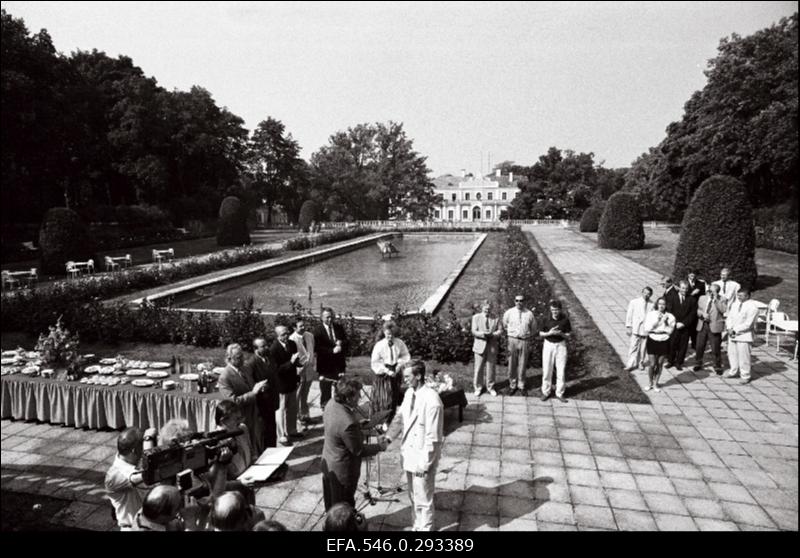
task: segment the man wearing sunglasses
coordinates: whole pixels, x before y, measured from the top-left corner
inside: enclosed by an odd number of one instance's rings
[[[524,304],[525,300],[523,295],[518,294],[515,298],[515,306],[505,312],[503,318],[503,328],[508,334],[508,368],[510,395],[514,395],[520,389],[523,396],[527,396],[527,391],[525,385],[525,373],[529,350],[529,343],[532,338],[537,335],[538,329],[537,323],[532,311],[526,308]]]

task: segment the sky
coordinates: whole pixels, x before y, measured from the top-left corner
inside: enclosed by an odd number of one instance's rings
[[[113,57],[124,54],[167,89],[187,90],[195,84],[207,89],[219,105],[242,117],[250,131],[268,117],[279,118],[301,146],[304,159],[325,144],[333,133],[366,122],[400,122],[433,173],[489,172],[490,166],[506,159],[529,166],[551,146],[595,154],[595,161],[607,167],[624,167],[664,138],[667,124],[682,117],[684,103],[707,82],[703,72],[709,59],[715,57],[720,39],[735,32],[744,37],[797,11],[797,2],[485,2],[379,3],[317,2],[3,2],[2,7],[14,17],[23,18],[31,33],[46,28],[60,53],[97,49]]]

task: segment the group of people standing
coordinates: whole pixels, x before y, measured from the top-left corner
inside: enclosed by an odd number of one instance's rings
[[[471,322],[471,332],[473,336],[474,370],[474,393],[477,398],[486,390],[493,396],[499,395],[495,388],[497,359],[501,337],[507,336],[509,395],[514,395],[518,392],[527,397],[526,376],[529,355],[535,339],[543,339],[541,400],[545,401],[553,395],[553,371],[556,376],[555,397],[565,403],[567,340],[572,330],[570,320],[559,300],[554,299],[549,302],[549,312],[538,321],[530,309],[525,307],[524,295],[516,295],[514,307],[506,310],[501,319],[493,314],[491,301],[485,300],[481,302],[481,312],[473,315]]]
[[[729,268],[722,268],[719,279],[709,284],[700,279],[696,270],[691,272],[676,285],[672,278],[666,277],[661,281],[665,291],[656,301],[652,301],[653,289],[645,286],[640,296],[629,302],[626,318],[626,331],[630,337],[629,352],[626,370],[647,369],[649,382],[645,389],[660,392],[659,379],[665,366],[682,372],[690,345],[695,351],[694,372],[702,369],[706,347],[710,346],[714,370],[719,375],[723,374],[722,345],[727,339],[727,353],[730,366],[726,378],[741,377],[740,384],[751,382],[751,360],[750,353],[755,325],[759,310],[758,305],[750,299],[750,291],[731,279]]]

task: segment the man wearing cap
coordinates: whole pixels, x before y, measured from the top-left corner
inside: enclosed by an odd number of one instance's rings
[[[508,355],[509,395],[514,395],[519,388],[523,396],[527,396],[527,391],[525,387],[525,377],[529,348],[529,341],[538,333],[538,326],[532,311],[524,307],[524,295],[518,294],[515,298],[515,306],[507,310],[504,314],[502,322],[503,328],[508,334]]]

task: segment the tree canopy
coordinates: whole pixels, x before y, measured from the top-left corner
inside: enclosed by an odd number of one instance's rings
[[[324,213],[330,218],[364,220],[404,217],[409,214],[414,218],[427,218],[436,202],[425,158],[413,150],[413,141],[406,136],[402,123],[391,122],[386,123],[362,124],[334,134],[329,138],[329,144],[320,148],[311,158],[311,172],[316,195]]]
[[[720,41],[717,56],[708,63],[706,86],[693,94],[685,105],[682,120],[668,125],[666,138],[657,146],[636,160],[626,180],[626,187],[654,208],[660,218],[679,219],[701,183],[711,175],[722,174],[737,178],[745,184],[750,201],[755,205],[771,205],[792,198],[795,209],[797,201],[798,139],[798,18],[797,13],[746,38],[735,34]]]

